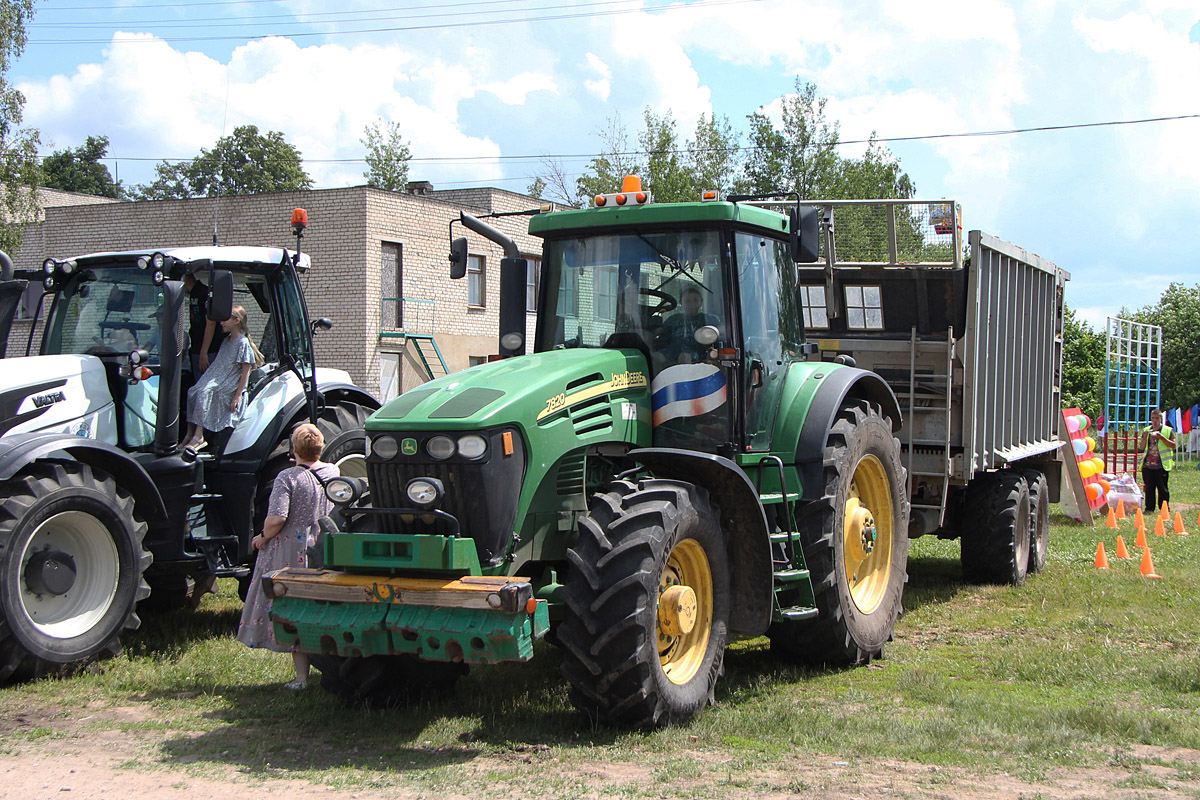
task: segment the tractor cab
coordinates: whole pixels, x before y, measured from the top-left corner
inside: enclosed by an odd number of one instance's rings
[[[635,349],[645,355],[652,401],[654,445],[725,454],[769,450],[783,376],[791,362],[806,358],[804,331],[796,296],[796,259],[815,260],[816,218],[812,209],[794,210],[790,216],[730,201],[656,205],[632,175],[619,193],[597,196],[594,209],[534,216],[529,230],[545,238],[542,285],[535,351],[577,348]],[[800,253],[796,239],[804,239],[804,253]]]

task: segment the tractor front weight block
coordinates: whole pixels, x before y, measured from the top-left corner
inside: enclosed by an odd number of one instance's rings
[[[273,600],[271,615],[278,643],[297,646],[303,652],[355,657],[408,654],[427,660],[479,664],[529,660],[533,654],[533,642],[545,634],[549,626],[547,602],[535,599],[529,581],[518,578],[471,576],[455,579],[391,578],[348,574],[336,571],[289,568],[264,576],[263,588]]]

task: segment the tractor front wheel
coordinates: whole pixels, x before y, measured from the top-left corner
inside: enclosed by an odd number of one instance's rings
[[[578,542],[567,554],[570,567],[563,587],[564,618],[557,631],[564,652],[562,672],[571,685],[572,703],[601,723],[649,727],[685,723],[713,699],[717,680],[722,673],[730,607],[730,576],[725,541],[718,522],[719,514],[702,488],[672,480],[648,479],[635,482],[616,480],[592,497],[589,515],[580,521]]]
[[[142,547],[147,525],[134,517],[134,500],[108,474],[74,461],[34,462],[19,475],[0,485],[0,606],[0,683],[32,678],[81,664],[94,657],[120,653],[119,634],[140,624],[134,606],[150,593],[143,576],[152,556]]]

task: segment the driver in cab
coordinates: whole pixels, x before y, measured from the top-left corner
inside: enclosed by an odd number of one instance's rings
[[[695,333],[700,327],[719,325],[717,318],[702,311],[703,297],[700,287],[688,285],[683,289],[680,298],[682,311],[666,319],[656,338],[655,348],[668,364],[683,363],[691,363],[703,360],[710,346],[696,342]]]

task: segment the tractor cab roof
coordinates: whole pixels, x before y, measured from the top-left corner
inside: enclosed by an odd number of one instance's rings
[[[293,251],[276,247],[248,246],[197,246],[92,253],[62,260],[46,259],[58,263],[72,261],[76,266],[91,269],[136,266],[141,258],[149,260],[159,253],[168,259],[169,267],[167,271],[170,277],[178,278],[187,273],[189,264],[194,264],[196,269],[207,269],[210,259],[214,268],[240,273],[268,274],[277,269],[284,259],[295,260],[297,256]],[[300,273],[312,266],[309,254],[301,252],[295,266]],[[24,270],[24,277],[41,277],[36,271]]]

